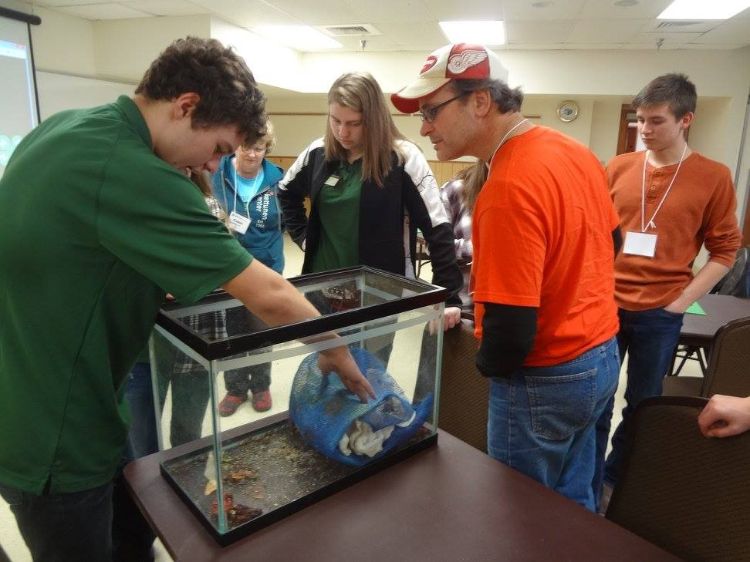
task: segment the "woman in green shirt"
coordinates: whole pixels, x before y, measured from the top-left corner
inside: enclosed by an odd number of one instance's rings
[[[418,147],[403,136],[395,126],[384,96],[376,80],[369,73],[345,73],[334,82],[328,93],[328,122],[324,137],[312,142],[289,169],[279,185],[279,195],[285,224],[293,239],[305,252],[302,273],[317,272],[362,264],[415,278],[416,233],[418,228],[423,233],[432,259],[433,283],[451,289],[445,316],[445,328],[451,327],[460,320],[460,299],[458,295],[462,285],[462,277],[456,262],[452,228],[440,198],[438,187],[429,165]],[[308,217],[303,204],[305,197],[310,197],[311,207]]]

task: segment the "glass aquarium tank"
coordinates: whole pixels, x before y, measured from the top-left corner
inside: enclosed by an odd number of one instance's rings
[[[443,313],[447,289],[364,266],[296,277],[290,280],[321,312],[321,317],[269,328],[228,293],[216,291],[196,304],[169,303],[160,311],[150,344],[150,350],[160,447],[162,452],[161,473],[220,544],[228,544],[436,442]],[[344,387],[336,373],[322,374],[318,363],[321,351],[346,345],[377,395],[364,403]]]

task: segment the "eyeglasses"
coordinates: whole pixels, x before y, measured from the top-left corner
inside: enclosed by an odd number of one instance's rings
[[[414,114],[419,117],[423,122],[432,123],[436,118],[439,112],[443,107],[452,102],[466,95],[466,93],[461,93],[456,96],[438,104],[434,106],[430,107],[422,107],[420,112]]]
[[[266,152],[267,148],[265,145],[259,146],[250,146],[240,145],[240,149],[244,152],[252,152],[256,154],[258,154]]]

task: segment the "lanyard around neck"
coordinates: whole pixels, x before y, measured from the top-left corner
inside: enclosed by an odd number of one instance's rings
[[[486,166],[489,171],[491,168],[492,162],[496,154],[501,147],[512,132],[523,124],[528,122],[528,118],[524,118],[506,132],[504,136],[501,139],[493,153],[489,161]]]
[[[236,212],[237,197],[239,189],[238,175],[236,167],[233,164],[234,180],[233,186],[234,190],[233,207],[233,212]],[[257,194],[257,190],[258,184],[261,179],[261,171],[260,169],[253,179],[252,190],[253,196]],[[249,204],[252,199],[251,196],[244,205],[246,214],[249,214]]]
[[[645,202],[646,198],[645,194],[646,188],[646,171],[649,151],[645,151],[642,177],[641,227],[641,232],[646,232],[646,227],[656,228],[654,220],[665,201],[675,181],[686,153],[687,147],[687,142],[684,147],[674,174],[664,195],[647,224],[645,221]]]

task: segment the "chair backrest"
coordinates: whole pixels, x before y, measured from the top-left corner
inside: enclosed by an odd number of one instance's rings
[[[735,261],[731,269],[717,285],[713,292],[724,295],[730,295],[745,298],[750,298],[750,249],[747,247],[742,247],[737,252]]]
[[[478,347],[478,341],[474,336],[474,323],[467,319],[462,319],[461,324],[444,334],[438,426],[442,429],[480,450],[487,452],[487,420],[489,393],[489,380],[480,374],[475,365],[475,358]]]
[[[714,394],[724,394],[738,396],[750,396],[750,317],[732,321],[721,327],[717,332],[712,342],[709,363],[703,385],[702,395],[708,397]]]
[[[708,439],[701,434],[696,419],[708,400],[695,397],[662,397],[645,399],[634,412],[627,437],[628,443],[622,475],[614,491],[606,514],[607,518],[680,557],[687,560],[750,560],[750,432],[733,437]]]

